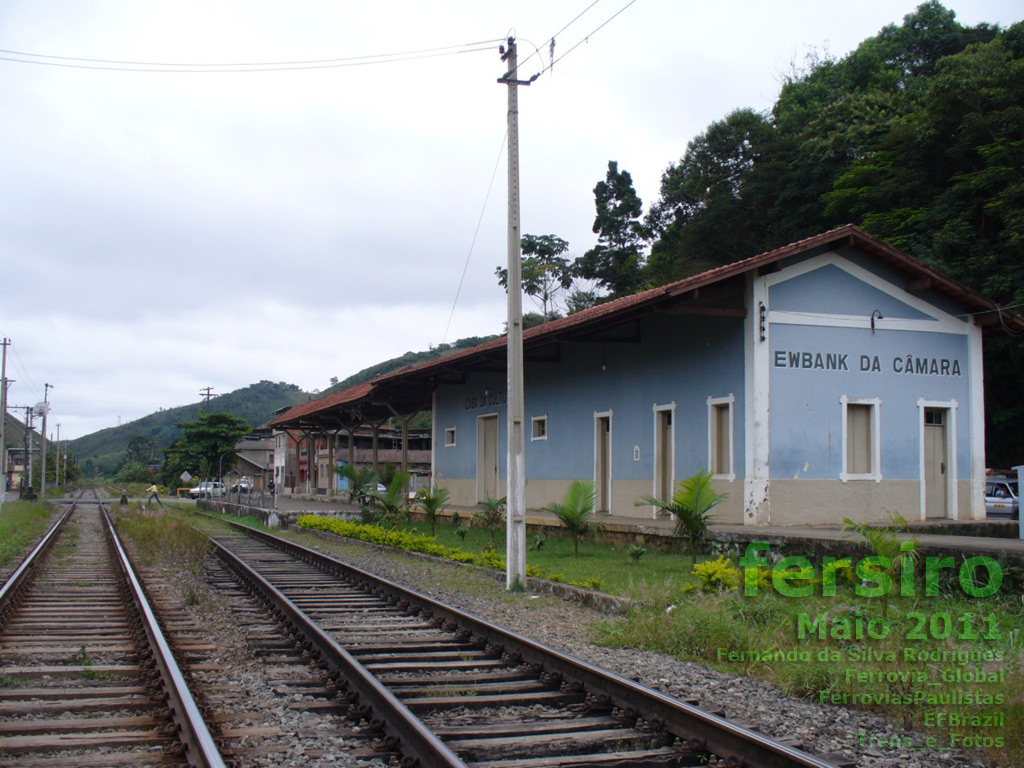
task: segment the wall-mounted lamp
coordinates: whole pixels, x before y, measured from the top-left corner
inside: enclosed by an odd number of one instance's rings
[[[870,326],[873,334],[875,331],[875,321],[877,315],[877,319],[884,319],[882,313],[876,309],[872,313],[870,320]]]

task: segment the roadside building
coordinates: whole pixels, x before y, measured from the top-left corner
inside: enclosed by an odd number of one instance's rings
[[[403,469],[412,475],[410,489],[414,491],[428,484],[431,456],[431,429],[407,429],[404,439],[401,430],[379,424],[329,429],[321,425],[275,431],[274,465],[277,476],[285,479],[275,481],[283,494],[293,493],[331,496],[347,488],[347,481],[336,472],[341,467],[350,463],[357,467],[371,467],[380,470],[388,465]],[[286,467],[295,467],[294,472],[285,472]]]
[[[275,457],[275,443],[272,431],[268,428],[260,428],[243,437],[235,446],[235,462],[233,468],[233,476],[239,478],[252,478],[252,487],[247,489],[258,492],[266,489],[268,481],[273,477]]]
[[[0,481],[4,483],[0,490],[6,489],[15,490],[20,488],[23,480],[26,476],[25,449],[25,424],[17,419],[12,413],[5,414],[4,444],[1,449],[5,452],[5,460],[2,465],[6,468],[6,477]],[[38,436],[33,435],[36,450],[38,450]]]
[[[999,310],[991,301],[851,225],[794,244],[529,329],[524,334],[526,503],[534,509],[559,499],[574,478],[594,481],[600,511],[635,517],[651,516],[653,509],[634,505],[646,493],[665,499],[680,479],[709,468],[727,500],[715,510],[720,522],[781,525],[886,520],[890,510],[910,519],[983,517],[985,475],[982,334],[1024,329],[1024,318]],[[284,413],[274,424],[314,422],[373,403],[430,401],[433,412],[433,481],[450,490],[453,504],[468,505],[505,493],[505,338],[381,377],[328,402],[314,401]]]

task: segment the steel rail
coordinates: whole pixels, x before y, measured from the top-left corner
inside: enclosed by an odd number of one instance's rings
[[[100,505],[109,541],[116,555],[116,560],[128,587],[147,638],[168,699],[167,703],[190,764],[202,768],[226,768],[226,764],[188,688],[186,681],[160,628],[156,617],[116,532],[106,507]]]
[[[466,768],[466,764],[439,739],[396,697],[371,674],[359,661],[327,634],[303,611],[261,575],[219,542],[211,538],[215,553],[227,567],[272,605],[289,626],[304,638],[305,642],[319,653],[321,658],[359,699],[352,698],[351,703],[370,707],[379,720],[372,725],[382,730],[390,737],[385,744],[404,754],[401,764],[404,768]],[[363,714],[368,720],[370,712],[364,710]]]
[[[703,749],[726,760],[726,764],[754,768],[837,768],[834,764],[656,691],[475,616],[294,542],[230,521],[225,521],[249,536],[275,547],[333,574],[359,580],[372,592],[397,594],[399,600],[412,603],[465,629],[503,646],[504,652],[517,655],[522,662],[537,665],[603,700],[605,705],[636,714],[648,721],[660,721],[668,732],[685,739],[694,748]]]

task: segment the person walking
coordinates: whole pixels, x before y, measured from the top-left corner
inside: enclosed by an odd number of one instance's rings
[[[162,503],[159,498],[159,488],[154,484],[147,489],[151,494],[147,500],[147,504],[155,499],[158,505],[162,508]]]

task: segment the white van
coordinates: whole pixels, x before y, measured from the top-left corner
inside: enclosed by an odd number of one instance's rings
[[[218,498],[226,495],[226,489],[224,483],[213,481],[204,481],[194,488],[190,489],[189,493],[192,498]]]

